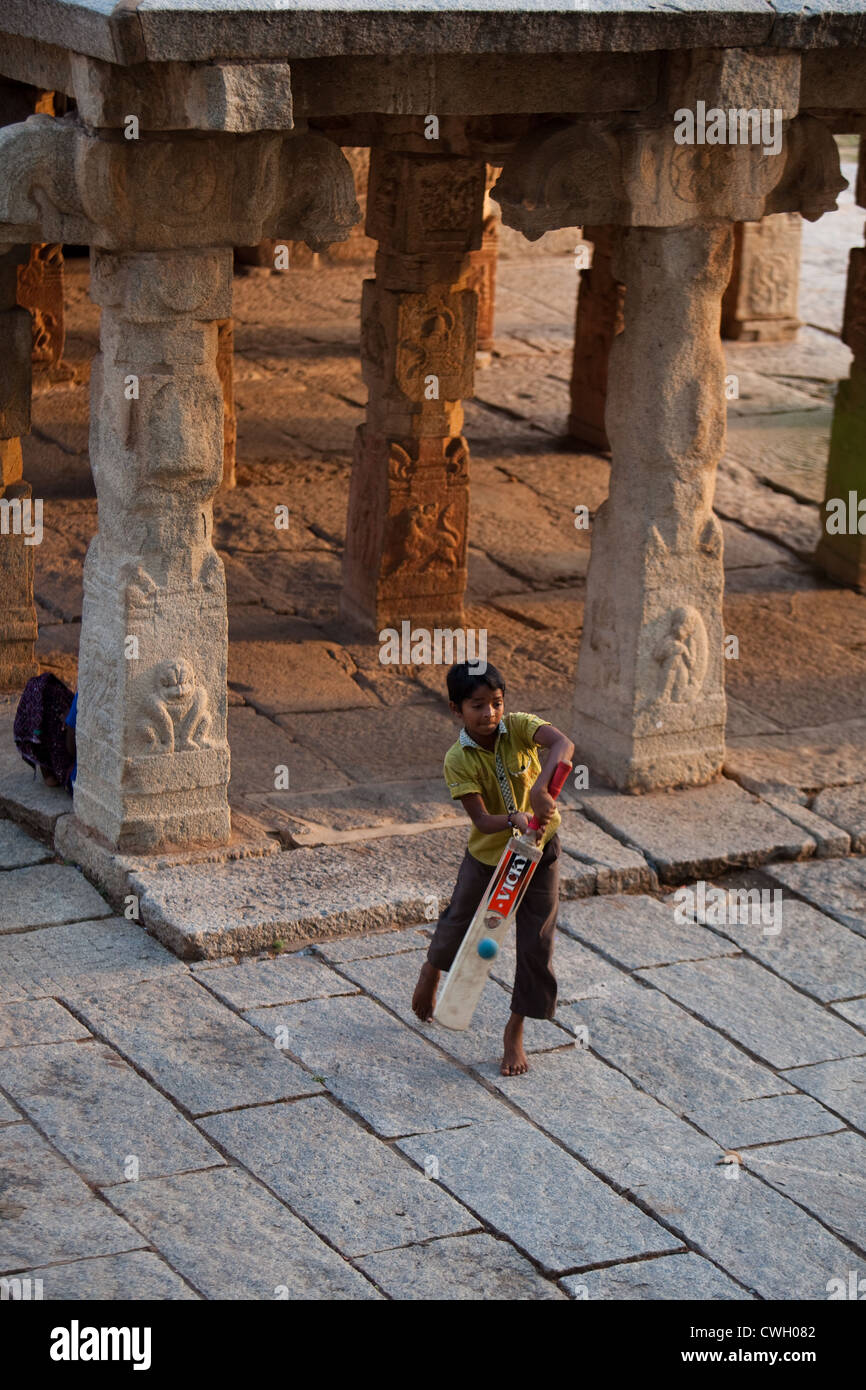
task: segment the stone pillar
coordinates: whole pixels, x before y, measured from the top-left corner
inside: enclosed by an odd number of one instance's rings
[[[571,408],[568,424],[569,435],[600,450],[609,451],[610,447],[605,422],[609,355],[614,338],[623,328],[624,287],[612,276],[611,261],[617,229],[610,227],[584,227],[584,238],[593,244],[592,267],[581,270],[577,305],[571,386]]]
[[[269,130],[244,136],[170,130],[132,142],[74,121],[39,115],[0,131],[0,242],[71,241],[91,246],[91,293],[102,308],[100,352],[92,367],[90,456],[99,504],[99,530],[87,553],[79,660],[78,774],[73,805],[78,825],[107,847],[136,852],[225,841],[229,836],[226,688],[227,622],[224,571],[212,543],[212,497],[223,475],[223,394],[217,362],[219,324],[231,316],[232,248],[271,236],[304,238],[315,247],[346,235],[358,216],[348,166],[336,147],[319,135]],[[105,65],[107,114],[92,95],[95,120],[146,107],[147,93],[114,92],[111,83],[128,80]],[[266,68],[261,77],[281,91],[285,76]],[[161,108],[163,119],[178,123],[190,115]]]
[[[826,483],[822,537],[816,550],[816,562],[832,579],[866,592],[866,248],[853,248],[850,253],[842,338],[854,355],[848,379],[839,383],[835,400]],[[856,201],[862,207],[866,207],[866,135],[860,141]]]
[[[496,273],[498,260],[500,219],[490,197],[490,192],[499,170],[488,165],[486,174],[481,245],[479,250],[470,251],[469,256],[474,272],[469,281],[471,287],[476,290],[478,297],[476,335],[476,348],[479,353],[489,353],[493,347],[494,329]]]
[[[227,249],[127,254],[92,252],[91,293],[102,308],[100,353],[92,369],[90,454],[99,503],[99,532],[87,552],[79,670],[78,757],[75,809],[79,821],[120,849],[150,850],[161,845],[218,842],[228,838],[226,708],[227,621],[223,567],[212,545],[212,499],[223,471],[223,398],[217,367],[217,321],[228,317],[231,306],[231,250]]]
[[[33,244],[27,264],[20,266],[18,277],[18,303],[32,314],[33,338],[32,352],[34,366],[44,369],[59,365],[62,358],[65,338],[64,313],[63,262],[62,246],[55,243]]]
[[[18,690],[39,670],[34,655],[37,627],[33,595],[34,535],[28,537],[22,527],[22,507],[32,506],[31,488],[24,482],[20,436],[29,432],[31,395],[31,319],[26,310],[18,307],[18,278],[20,266],[28,261],[30,246],[22,243],[0,251],[0,302],[0,690]],[[0,79],[0,127],[20,121],[34,111],[39,95],[36,89]]]
[[[366,231],[378,240],[375,280],[365,280],[362,301],[361,360],[369,395],[366,420],[356,433],[343,570],[342,614],[375,631],[406,619],[442,625],[462,624],[466,572],[468,493],[468,448],[462,436],[462,398],[473,393],[477,300],[470,252],[480,248],[486,165],[462,156],[403,152],[374,147],[371,159]]]
[[[233,320],[229,318],[217,323],[218,335],[216,364],[221,386],[223,401],[223,467],[221,485],[222,490],[234,488],[236,484],[236,448],[237,430],[233,383]]]
[[[27,259],[29,247],[19,245],[0,257],[0,690],[19,690],[38,670],[34,652],[38,629],[33,596],[34,542],[37,532],[33,532],[32,517],[26,526],[22,524],[22,509],[32,508],[30,485],[24,482],[20,436],[29,432],[31,389],[31,325],[29,313],[16,306],[18,266]]]
[[[712,510],[715,470],[725,438],[724,363],[719,337],[720,300],[728,278],[731,255],[731,229],[701,226],[681,229],[631,229],[624,231],[614,274],[627,288],[624,331],[613,339],[606,427],[612,444],[611,493],[595,516],[575,702],[575,722],[581,750],[604,777],[627,790],[706,781],[720,770],[724,754],[725,707],[722,665],[722,535]]]
[[[602,121],[548,122],[527,133],[506,163],[494,193],[506,222],[533,240],[557,227],[615,225],[623,229],[609,274],[624,287],[624,330],[612,340],[606,421],[612,452],[610,495],[595,516],[576,688],[574,734],[579,756],[602,778],[629,792],[710,781],[723,765],[725,712],[722,639],[722,532],[712,513],[714,471],[725,441],[724,363],[719,335],[722,294],[730,276],[733,224],[796,211],[812,221],[831,208],[843,186],[836,144],[823,122],[798,112],[799,72],[797,55],[737,54],[671,54],[663,100],[668,104],[656,124],[636,123],[623,113]],[[757,144],[739,142],[715,149],[675,139],[674,113],[694,110],[698,100],[718,108],[771,106],[784,125],[779,154],[768,158]]]
[[[761,220],[736,223],[734,231],[734,252],[731,278],[722,300],[722,338],[746,342],[783,342],[795,340],[800,323],[797,314],[798,288],[802,234],[802,219],[798,213],[782,213],[768,216]]]

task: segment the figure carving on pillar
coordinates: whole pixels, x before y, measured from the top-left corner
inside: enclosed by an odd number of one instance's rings
[[[708,641],[703,619],[695,608],[687,606],[677,608],[671,613],[667,632],[654,653],[654,658],[662,668],[662,682],[658,697],[660,703],[682,703],[696,700],[701,690],[708,665]]]
[[[206,690],[196,685],[196,675],[191,663],[181,660],[162,662],[150,673],[154,689],[145,703],[141,731],[145,745],[154,745],[158,751],[168,753],[209,746],[207,735],[211,724]]]

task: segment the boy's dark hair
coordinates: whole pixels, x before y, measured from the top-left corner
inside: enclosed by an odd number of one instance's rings
[[[446,677],[449,700],[459,707],[483,684],[492,690],[501,690],[504,697],[506,690],[505,681],[495,667],[488,663],[483,672],[474,672],[469,668],[476,664],[463,662],[451,667]]]

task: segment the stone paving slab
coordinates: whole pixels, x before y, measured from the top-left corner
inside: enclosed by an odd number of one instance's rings
[[[559,932],[555,936],[553,969],[558,983],[558,1006],[562,1007],[574,1001],[614,991],[623,984],[623,972],[596,953],[588,949],[565,933]],[[501,949],[493,964],[492,976],[510,992],[513,986],[516,968],[516,947],[513,940],[509,940]]]
[[[687,877],[705,877],[733,867],[758,865],[776,857],[799,858],[814,854],[816,842],[792,822],[727,778],[710,786],[633,796],[607,791],[580,794],[581,804],[588,815],[609,833],[639,849],[656,870],[662,882],[678,882]]]
[[[466,1065],[502,1057],[503,1032],[511,1013],[510,994],[494,981],[489,981],[476,1008],[470,1029],[462,1032],[448,1029],[435,1022],[423,1023],[411,1010],[411,999],[426,952],[401,953],[369,961],[359,960],[341,965],[341,970],[417,1032]],[[573,1043],[573,1037],[550,1021],[526,1018],[524,1043],[527,1053]]]
[[[820,793],[813,802],[813,808],[817,813],[841,827],[850,835],[852,846],[855,852],[866,852],[866,783],[860,783],[846,788],[832,787]]]
[[[588,1028],[588,1046],[592,1051],[629,1076],[636,1084],[679,1113],[687,1114],[792,1089],[788,1084],[780,1084],[772,1071],[749,1058],[742,1050],[659,991],[642,987],[632,981],[611,1000],[602,997],[584,1001],[566,1012],[571,1024],[583,1023]]]
[[[273,1039],[276,1028],[284,1028],[288,1050],[325,1081],[328,1090],[384,1137],[436,1131],[496,1117],[502,1104],[437,1050],[413,1034],[371,999],[355,995],[251,1012],[244,1016]]]
[[[86,1180],[97,1186],[223,1164],[220,1156],[174,1106],[106,1046],[73,1042],[7,1050],[2,1057],[2,1084],[7,1093]],[[137,1161],[135,1171],[129,1169],[130,1159]]]
[[[377,841],[370,845],[287,851],[266,860],[187,868],[134,876],[131,884],[140,897],[141,914],[148,927],[179,954],[210,958],[269,948],[275,940],[299,944],[326,935],[414,924],[423,919],[429,901],[437,914],[450,897],[465,848],[466,833],[463,827]]]
[[[596,869],[595,892],[610,893],[650,889],[655,886],[655,876],[643,856],[628,848],[580,813],[563,809],[562,822],[558,832],[565,854]]]
[[[782,900],[779,920],[772,924],[780,929],[775,935],[765,929],[766,923],[728,921],[714,929],[720,936],[728,938],[787,981],[825,1003],[866,991],[866,941],[848,928],[803,902],[788,896]]]
[[[236,1111],[202,1120],[202,1128],[305,1221],[345,1255],[352,1257],[477,1228],[477,1220],[429,1179],[340,1110],[331,1100],[319,1097],[287,1104]]]
[[[561,1279],[559,1284],[572,1298],[599,1301],[685,1301],[699,1299],[708,1301],[749,1300],[755,1298],[701,1256],[693,1252],[685,1252],[584,1272]]]
[[[866,1058],[855,1057],[798,1068],[781,1073],[790,1082],[817,1099],[856,1128],[866,1131]]]
[[[751,960],[741,957],[672,965],[641,970],[639,974],[710,1024],[774,1067],[782,1068],[866,1053],[866,1037]]]
[[[561,931],[595,949],[628,970],[686,960],[695,960],[730,954],[732,948],[704,927],[689,923],[677,924],[672,906],[649,897],[635,895],[591,899],[584,902],[563,904],[560,909],[558,923]]]
[[[848,1131],[771,1145],[743,1154],[743,1163],[773,1186],[798,1203],[839,1235],[855,1244],[866,1255],[866,1138]]]
[[[852,848],[850,835],[831,820],[800,804],[795,799],[773,792],[758,792],[764,801],[803,829],[816,843],[815,858],[846,856]],[[758,791],[757,787],[747,787],[747,790]]]
[[[398,1146],[422,1166],[430,1153],[438,1162],[438,1181],[480,1217],[494,1231],[509,1238],[548,1273],[562,1273],[581,1265],[678,1248],[678,1240],[607,1187],[600,1179],[524,1120],[510,1115],[504,1119],[437,1134],[434,1139],[414,1137],[401,1140]],[[532,1202],[527,1201],[528,1185],[532,1192]]]
[[[20,868],[40,864],[53,859],[52,851],[28,834],[13,821],[0,820],[0,870]]]
[[[142,1248],[147,1242],[93,1193],[71,1167],[55,1154],[28,1123],[0,1128],[0,1170],[4,1176],[0,1203],[0,1273],[90,1255],[106,1255]]]
[[[865,1031],[866,1031],[866,998],[859,998],[832,1004],[832,1009]]]
[[[866,744],[866,719],[858,718],[796,729],[795,731],[757,736],[732,736],[728,738],[724,766],[725,774],[754,790],[760,785],[789,786],[809,792],[820,791],[823,787],[862,782]]]
[[[42,1280],[42,1296],[45,1301],[192,1301],[198,1300],[200,1296],[152,1251],[139,1250],[123,1254],[82,1260],[27,1270],[20,1277]]]
[[[712,1106],[704,1110],[697,1106],[691,1107],[688,1113],[691,1120],[727,1150],[740,1150],[750,1146],[835,1132],[843,1123],[809,1096],[783,1093]],[[789,1078],[794,1079],[797,1073],[792,1071]]]
[[[255,1029],[214,998],[192,978],[180,976],[94,996],[81,1006],[89,1027],[106,1040],[171,1097],[195,1115],[320,1092],[321,1086]],[[266,1012],[277,1022],[273,1009]]]
[[[23,1116],[0,1094],[0,1126],[23,1121]]]
[[[358,1264],[391,1299],[406,1301],[544,1301],[562,1299],[563,1295],[508,1243],[486,1234],[472,1234],[376,1254],[359,1260]]]
[[[353,986],[322,962],[309,955],[295,953],[281,955],[271,959],[249,961],[242,959],[239,963],[209,962],[195,964],[190,968],[193,976],[226,1004],[239,1011],[354,992]]]
[[[658,1219],[739,1282],[765,1299],[826,1299],[827,1281],[850,1268],[851,1251],[789,1200],[740,1169],[736,1180],[729,1179],[722,1149],[633,1086],[629,1080],[583,1050],[547,1054],[535,1060],[531,1087],[519,1085],[525,1078],[499,1077],[488,1071],[488,1079],[524,1113],[625,1192],[633,1193]]]
[[[137,1227],[183,1278],[204,1298],[234,1301],[283,1298],[291,1300],[374,1299],[381,1297],[370,1283],[296,1218],[286,1207],[247,1174],[239,1170],[223,1168],[130,1184],[110,1190],[110,1199]]]
[[[52,836],[58,819],[72,811],[72,800],[66,789],[47,786],[40,775],[34,776],[34,772],[21,758],[13,739],[14,707],[8,713],[0,714],[0,812],[9,815],[47,837]]]
[[[146,935],[141,927],[121,917],[70,924],[45,931],[0,936],[0,1002],[54,995],[75,1003],[94,993],[186,972],[186,968],[162,946]]]
[[[844,860],[832,860],[806,865],[772,865],[765,870],[771,878],[800,895],[820,910],[833,916],[862,935],[866,937],[866,858],[853,858]]]
[[[91,1037],[87,1029],[66,1009],[52,999],[18,1001],[0,1007],[0,1048],[9,1048],[83,1040]]]
[[[362,936],[341,938],[314,944],[312,950],[327,961],[338,965],[360,959],[372,959],[404,951],[426,950],[429,945],[430,936],[421,928],[408,928],[400,931],[372,932]]]
[[[0,933],[18,932],[109,916],[113,911],[76,868],[57,864],[43,864],[8,871],[0,879]]]

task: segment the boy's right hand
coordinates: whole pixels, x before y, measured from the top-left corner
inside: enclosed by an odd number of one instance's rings
[[[529,817],[522,813],[516,812],[511,815],[511,825],[519,830],[520,834],[526,834],[529,830]]]

